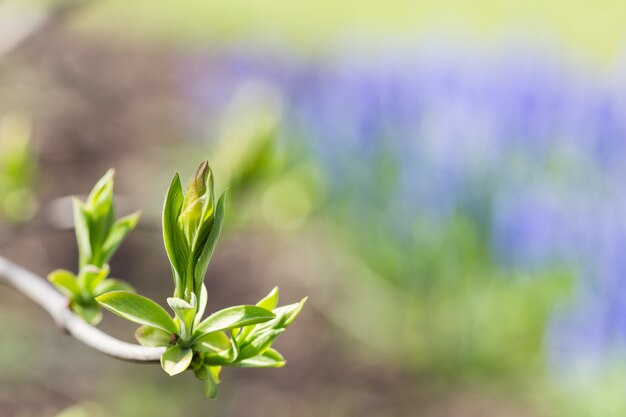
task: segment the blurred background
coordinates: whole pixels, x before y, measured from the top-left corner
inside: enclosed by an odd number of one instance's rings
[[[110,166],[116,169],[117,212],[143,211],[142,221],[111,262],[112,275],[130,281],[141,293],[163,301],[174,290],[160,232],[160,210],[166,188],[175,169],[186,179],[200,160],[210,159],[220,191],[229,186],[226,229],[208,272],[209,309],[253,302],[279,284],[283,303],[310,296],[304,312],[277,344],[289,363],[282,369],[225,369],[217,401],[204,399],[202,383],[189,374],[170,378],[156,366],[125,364],[100,355],[59,332],[45,312],[11,289],[0,287],[0,416],[32,417],[131,416],[467,417],[622,416],[626,414],[626,207],[626,10],[623,1],[450,1],[201,0],[0,0],[0,254],[44,276],[55,268],[76,269],[77,257],[68,195],[85,195]],[[132,341],[133,326],[108,314],[101,327],[122,339]]]

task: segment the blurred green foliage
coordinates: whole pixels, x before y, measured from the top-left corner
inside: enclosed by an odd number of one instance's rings
[[[32,135],[30,123],[26,116],[19,114],[7,114],[0,117],[0,220],[13,223],[22,223],[32,218],[36,210],[36,200],[33,188],[36,172],[36,159],[32,144]]]
[[[613,359],[610,367],[603,370],[600,375],[583,374],[574,381],[570,381],[567,388],[561,390],[562,396],[567,399],[559,405],[563,415],[574,417],[599,417],[624,415],[626,411],[626,397],[623,392],[626,385],[626,365],[623,360],[623,352]]]
[[[252,37],[259,39],[280,39],[288,44],[315,49],[335,44],[337,38],[354,29],[371,37],[370,47],[376,44],[377,39],[418,34],[428,30],[445,31],[488,42],[498,33],[510,33],[511,28],[531,26],[535,33],[552,33],[558,41],[602,60],[612,59],[619,53],[625,29],[623,22],[626,15],[626,7],[621,0],[604,0],[601,6],[583,1],[554,0],[549,2],[538,0],[523,1],[509,0],[494,2],[487,0],[468,2],[461,0],[449,0],[438,2],[401,0],[360,2],[356,0],[333,1],[329,0],[307,0],[289,3],[280,0],[234,1],[223,0],[213,1],[191,0],[183,3],[173,0],[162,0],[156,8],[151,0],[137,0],[131,3],[121,0],[95,1],[76,23],[79,28],[142,38],[158,39],[167,42],[200,43],[248,40]]]
[[[318,167],[310,161],[303,143],[294,138],[281,138],[280,128],[282,121],[282,99],[268,86],[251,82],[240,87],[224,110],[219,122],[218,137],[211,145],[209,151],[211,163],[218,172],[222,173],[218,188],[228,188],[231,212],[226,220],[228,228],[241,229],[261,226],[276,231],[293,231],[303,226],[323,201],[325,194]]]
[[[335,322],[358,338],[369,339],[371,345],[379,351],[385,352],[390,360],[399,360],[422,373],[444,376],[458,381],[474,377],[515,377],[531,378],[542,373],[545,364],[543,343],[546,324],[557,302],[570,292],[574,281],[569,270],[551,270],[525,275],[495,268],[491,262],[481,230],[476,224],[459,215],[443,228],[416,228],[416,240],[411,246],[401,246],[388,239],[376,239],[376,234],[366,236],[368,230],[346,227],[347,220],[331,222],[347,242],[346,249],[360,260],[336,279],[335,284],[343,289],[342,294],[349,294],[342,302],[329,304],[329,314]],[[372,334],[381,336],[372,340]]]

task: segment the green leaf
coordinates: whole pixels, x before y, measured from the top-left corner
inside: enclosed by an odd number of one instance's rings
[[[274,287],[270,292],[269,294],[259,301],[256,305],[271,311],[272,310],[276,307],[278,300],[279,295],[279,291],[278,287]]]
[[[113,201],[113,180],[114,170],[111,169],[96,183],[89,196],[85,205],[86,210],[90,213],[91,220],[90,225],[89,234],[92,251],[92,258],[89,262],[101,267],[105,262],[103,258],[102,247],[110,232],[114,222],[115,211]]]
[[[272,348],[268,348],[264,353],[263,355],[268,357],[277,361],[281,361],[285,362],[285,360],[283,356],[276,350]]]
[[[220,332],[206,335],[202,338],[205,341],[201,343],[194,343],[193,347],[194,351],[203,352],[204,364],[217,365],[225,365],[232,364],[236,359],[238,355],[238,347],[237,343],[233,338],[229,338]],[[221,339],[217,340],[212,340],[204,339],[208,336],[216,335],[217,333],[225,337],[225,340]],[[208,344],[212,342],[212,346]]]
[[[194,369],[194,372],[197,377],[205,382],[205,393],[207,398],[212,399],[216,398],[218,393],[217,386],[220,382],[219,375],[221,370],[221,366],[214,366],[202,365]]]
[[[222,364],[230,364],[234,362],[237,358],[239,350],[238,345],[235,339],[231,337],[230,341],[231,347],[225,352],[217,355],[217,357],[213,359]],[[208,357],[210,359],[212,355],[209,354]]]
[[[105,280],[109,273],[111,268],[106,264],[101,268],[94,265],[90,265],[88,264],[83,267],[80,274],[79,279],[80,284],[82,288],[86,289],[89,294],[92,294],[95,287]]]
[[[264,353],[272,344],[281,333],[285,331],[284,327],[279,329],[267,330],[266,332],[257,334],[247,343],[242,345],[239,352],[239,359],[247,359]]]
[[[224,192],[219,199],[216,206],[213,222],[209,235],[197,261],[194,272],[195,292],[199,292],[202,284],[209,264],[220,236],[224,217],[224,203],[226,192]]]
[[[286,327],[292,323],[302,310],[304,306],[308,299],[308,297],[304,297],[300,302],[294,305],[288,306],[285,307],[283,326]]]
[[[274,287],[269,294],[259,301],[256,305],[262,308],[269,310],[273,310],[277,304],[279,295],[279,291],[278,287]],[[255,325],[251,325],[243,328],[239,334],[237,334],[237,340],[245,340],[255,327]]]
[[[182,206],[183,198],[182,186],[178,174],[176,174],[173,179],[168,190],[165,200],[162,219],[163,227],[163,233],[165,248],[171,264],[175,272],[176,287],[182,293],[176,295],[182,296],[184,284],[182,280],[186,271],[187,260],[189,256],[189,248],[179,227],[177,220]]]
[[[203,314],[204,314],[208,300],[208,292],[206,287],[203,282],[201,289],[199,300],[198,309],[196,316],[194,320],[194,326],[197,326],[201,322]]]
[[[276,316],[272,312],[257,306],[244,305],[242,306],[235,306],[221,310],[209,316],[208,318],[201,322],[194,332],[194,334],[199,336],[208,333],[227,330],[252,324],[261,323],[265,322],[274,318]]]
[[[170,333],[177,333],[178,329],[170,315],[159,305],[153,301],[145,297],[130,292],[122,291],[114,291],[98,296],[96,299],[99,303],[110,311],[120,316],[136,323],[148,325],[159,328]]]
[[[208,399],[215,399],[218,394],[219,374],[221,368],[217,366],[207,366],[208,373],[207,371],[207,377],[205,380],[205,394]]]
[[[112,227],[110,232],[103,245],[102,250],[102,262],[108,262],[125,238],[136,226],[141,215],[140,211],[121,218],[116,221]]]
[[[264,354],[255,356],[250,358],[239,361],[235,365],[239,367],[250,368],[276,368],[284,366],[286,362],[282,356],[276,351],[272,349],[268,349]]]
[[[195,308],[194,306],[195,302],[191,304],[180,298],[174,297],[167,298],[167,302],[170,307],[175,313],[179,320],[181,324],[181,332],[180,334],[183,340],[187,340],[190,335],[190,333],[195,315]],[[195,301],[195,295],[192,293],[193,301]]]
[[[88,303],[84,304],[76,303],[72,303],[71,307],[74,312],[86,322],[92,325],[97,325],[101,321],[102,317],[102,312],[98,304],[94,303]]]
[[[151,347],[155,347],[168,346],[172,341],[172,334],[160,329],[147,325],[143,325],[138,328],[135,333],[135,337],[142,346]]]
[[[88,207],[100,206],[110,201],[112,197],[113,179],[115,173],[115,169],[109,169],[97,182],[92,189],[87,199],[86,203]]]
[[[91,218],[84,205],[78,198],[73,197],[72,199],[75,231],[79,254],[79,262],[81,267],[85,265],[92,257],[92,250],[89,233]]]
[[[307,301],[308,297],[304,297],[300,302],[276,308],[273,310],[276,316],[276,318],[263,324],[256,327],[252,333],[261,333],[273,328],[276,329],[285,328],[292,323],[300,312]]]
[[[96,286],[93,292],[94,297],[110,292],[115,291],[121,291],[134,292],[135,290],[132,286],[124,281],[119,280],[111,278],[106,279]]]
[[[307,300],[307,296],[300,301],[301,302],[273,309],[277,318],[258,325],[244,338],[239,338],[240,348],[239,359],[247,359],[258,355],[262,355],[272,344],[276,339],[296,317],[302,309]]]
[[[72,272],[63,269],[59,269],[52,272],[48,275],[48,280],[56,287],[65,295],[70,298],[76,298],[80,293],[80,289],[76,278]]]
[[[225,333],[221,332],[215,332],[213,333],[208,333],[196,340],[192,346],[192,349],[195,351],[211,353],[222,353],[226,351],[231,348],[231,341]]]
[[[171,376],[173,376],[183,372],[188,368],[191,363],[193,356],[193,351],[188,348],[182,348],[178,346],[171,346],[165,351],[161,357],[161,365],[164,371]]]

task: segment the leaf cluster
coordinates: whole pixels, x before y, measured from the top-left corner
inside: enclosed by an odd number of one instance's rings
[[[113,183],[114,171],[110,170],[96,183],[85,203],[74,196],[73,203],[74,223],[79,255],[79,264],[78,275],[63,269],[54,271],[48,275],[49,281],[68,297],[72,310],[89,323],[96,324],[102,319],[101,309],[95,298],[110,291],[133,291],[132,287],[126,282],[108,277],[110,270],[108,263],[122,242],[135,227],[140,217],[139,211],[116,220],[113,196]]]
[[[217,386],[221,369],[226,366],[263,368],[270,367],[281,367],[285,365],[285,358],[271,346],[277,338],[294,320],[306,302],[306,298],[297,303],[277,307],[279,292],[277,287],[255,305],[243,305],[231,307],[215,312],[203,319],[203,315],[207,304],[207,290],[203,285],[200,300],[193,296],[191,304],[177,297],[168,297],[167,302],[174,314],[174,318],[157,303],[145,297],[125,291],[110,292],[97,298],[99,303],[119,316],[141,325],[134,335],[141,345],[152,347],[163,346],[167,348],[161,359],[161,366],[171,376],[181,373],[188,369],[192,369],[195,375],[205,382],[207,398],[214,398],[217,394]]]
[[[178,173],[174,176],[165,199],[162,219],[164,244],[171,265],[174,282],[174,295],[166,300],[173,314],[169,313],[155,301],[118,286],[118,281],[108,279],[108,261],[123,239],[136,223],[138,215],[132,215],[114,222],[112,195],[112,172],[107,173],[95,186],[86,203],[75,200],[74,211],[80,258],[80,272],[77,278],[67,271],[54,271],[49,279],[72,299],[74,309],[86,319],[94,319],[84,311],[95,299],[99,305],[124,318],[140,325],[135,334],[140,344],[151,347],[167,347],[161,358],[162,368],[170,375],[176,375],[190,369],[205,383],[207,398],[216,397],[221,369],[226,366],[239,367],[281,367],[286,363],[281,354],[271,347],[274,342],[294,320],[303,307],[306,297],[298,303],[277,307],[279,292],[277,287],[255,305],[238,305],[221,310],[204,317],[208,299],[204,278],[222,229],[225,194],[215,203],[212,171],[206,161],[198,167],[184,192]]]

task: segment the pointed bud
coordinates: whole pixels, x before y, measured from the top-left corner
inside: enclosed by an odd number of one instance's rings
[[[211,219],[214,209],[214,188],[212,172],[207,161],[203,161],[198,167],[189,182],[185,193],[181,210],[178,221],[188,242],[190,247],[194,246],[196,238],[204,223]]]

